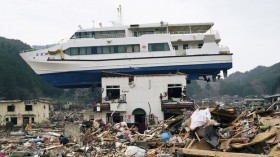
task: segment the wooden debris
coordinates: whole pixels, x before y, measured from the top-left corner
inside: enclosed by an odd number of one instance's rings
[[[239,149],[241,148],[250,146],[256,144],[260,142],[262,142],[266,140],[275,135],[275,131],[274,133],[270,132],[265,133],[267,132],[263,133],[260,133],[256,135],[254,139],[252,139],[249,143],[243,144],[235,143],[231,144],[231,147]]]
[[[257,154],[241,153],[224,152],[216,151],[205,150],[191,149],[183,148],[179,148],[178,150],[180,154],[184,155],[199,156],[216,157],[272,157],[269,155],[261,155]]]

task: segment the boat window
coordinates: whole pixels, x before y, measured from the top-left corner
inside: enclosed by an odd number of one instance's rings
[[[87,38],[94,38],[94,32],[87,32]]]
[[[183,44],[183,49],[185,49],[183,50],[188,49],[188,44]]]
[[[110,47],[108,46],[104,46],[102,49],[102,53],[105,54],[109,54],[110,52]]]
[[[148,50],[149,52],[156,51],[169,51],[170,50],[169,47],[168,43],[151,43],[149,44],[148,45]]]
[[[71,50],[70,55],[78,55],[78,48],[72,48],[71,47],[70,52]]]
[[[86,32],[81,32],[80,36],[81,38],[85,38],[86,36]]]
[[[69,49],[64,50],[64,53],[68,55],[70,55],[70,49],[72,48],[67,48]]]
[[[97,54],[97,47],[91,47],[91,51],[87,51],[88,53],[86,54]]]
[[[67,48],[69,49],[64,50],[64,53],[70,55],[83,55],[100,54],[104,54],[121,53],[127,53],[140,52],[140,45],[138,44],[134,44],[136,45],[120,45],[110,46],[106,46],[82,47],[76,48],[78,47],[71,48]]]
[[[95,39],[104,38],[120,38],[125,37],[125,30],[114,30],[110,31],[102,31],[90,32],[92,31],[86,32],[75,32],[75,34],[71,36],[71,39],[82,38],[97,38]]]
[[[198,48],[202,48],[203,44],[198,44]]]
[[[100,38],[101,32],[95,32],[95,37],[96,39]]]
[[[143,32],[139,32],[139,36],[147,34],[154,34],[154,31],[141,31]]]
[[[102,54],[102,47],[97,47],[97,54]]]
[[[125,47],[124,45],[119,45],[121,46],[114,46],[114,53],[125,53],[126,52]]]
[[[86,55],[87,54],[86,50],[88,50],[84,47],[81,47],[79,52],[81,52],[78,54],[82,55]]]
[[[140,45],[133,45],[133,52],[140,52]]]
[[[132,45],[128,45],[126,48],[126,52],[129,53],[133,52],[133,46]]]

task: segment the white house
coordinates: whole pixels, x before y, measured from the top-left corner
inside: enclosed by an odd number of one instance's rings
[[[49,119],[49,101],[45,100],[30,100],[26,101],[16,100],[1,100],[0,103],[0,123],[1,125],[5,125],[7,121],[10,121],[14,123],[14,125],[20,126],[23,125],[30,123],[40,123],[45,120]]]
[[[154,75],[137,75],[115,74],[107,73],[102,75],[102,102],[93,105],[93,111],[88,111],[84,112],[84,119],[93,119],[101,118],[105,122],[117,122],[124,121],[128,123],[134,123],[143,124],[147,123],[147,117],[152,116],[157,120],[162,120],[168,118],[173,115],[182,114],[184,111],[193,109],[193,102],[185,101],[186,75],[184,74],[176,74]]]

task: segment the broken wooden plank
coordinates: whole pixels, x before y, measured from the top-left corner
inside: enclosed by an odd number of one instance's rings
[[[269,154],[271,156],[276,157],[280,157],[280,153],[279,144],[278,144],[274,146],[271,150]]]
[[[244,153],[239,153],[223,152],[216,151],[204,150],[192,149],[182,148],[178,148],[180,149],[176,149],[178,150],[180,154],[185,155],[199,156],[216,157],[230,157],[228,156],[237,157],[271,157],[273,156],[267,155],[254,154]]]
[[[263,132],[265,133],[260,133],[256,135],[254,139],[252,139],[249,143],[243,144],[235,143],[231,144],[231,147],[239,149],[245,147],[250,146],[256,144],[260,142],[262,142],[274,136],[275,134],[275,132]]]
[[[248,139],[249,138],[231,138],[229,139],[220,139],[219,141],[220,143],[230,140],[232,141],[229,143],[246,143]]]
[[[206,150],[212,150],[213,148],[213,146],[205,141],[203,138],[202,140],[198,142],[193,146],[192,145],[191,149]]]

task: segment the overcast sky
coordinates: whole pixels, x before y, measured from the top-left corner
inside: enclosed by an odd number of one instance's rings
[[[280,0],[0,0],[0,35],[7,38],[18,39],[30,45],[43,45],[55,43],[62,39],[69,38],[78,28],[78,24],[85,28],[92,27],[92,22],[94,19],[96,27],[100,21],[105,26],[111,25],[110,21],[116,21],[118,17],[117,10],[118,5],[122,4],[123,20],[123,24],[131,24],[156,23],[162,21],[170,23],[177,23],[214,22],[214,30],[218,30],[222,40],[220,44],[228,46],[233,54],[233,67],[228,73],[232,73],[237,71],[244,72],[252,69],[259,65],[270,66],[276,63],[280,62],[280,54],[279,50],[280,40]]]

